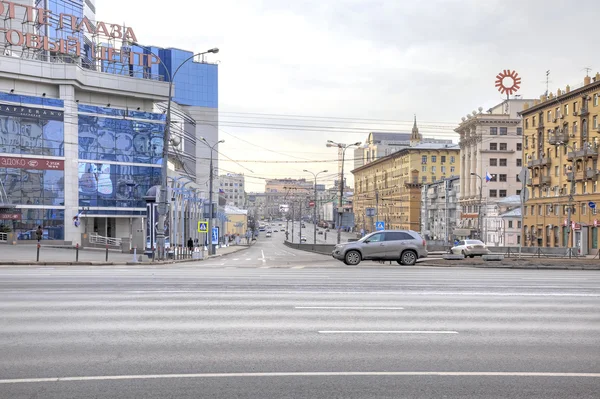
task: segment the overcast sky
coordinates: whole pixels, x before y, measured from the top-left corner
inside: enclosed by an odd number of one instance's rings
[[[220,166],[223,170],[246,173],[249,190],[264,191],[264,177],[309,177],[302,169],[337,171],[337,151],[324,146],[328,139],[345,143],[365,141],[369,130],[410,131],[415,113],[425,136],[457,139],[452,130],[461,117],[481,106],[487,109],[504,99],[494,86],[495,75],[503,69],[515,69],[522,78],[521,96],[534,99],[545,92],[545,72],[550,69],[550,91],[581,83],[588,66],[594,75],[600,68],[600,52],[595,44],[600,11],[595,0],[571,2],[552,0],[430,0],[426,1],[310,0],[186,0],[152,1],[96,0],[97,20],[124,23],[133,28],[140,44],[175,47],[197,52],[214,47],[220,48],[220,53],[209,58],[219,62],[220,137],[227,142],[221,146],[222,153],[235,160],[281,161],[331,160],[327,163],[268,163],[240,162],[241,166],[221,158]],[[317,126],[297,131],[280,125]],[[255,114],[275,114],[267,119]],[[346,171],[352,170],[352,162],[347,162]],[[292,119],[281,115],[299,115]]]

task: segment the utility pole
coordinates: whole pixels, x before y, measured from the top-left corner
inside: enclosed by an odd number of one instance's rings
[[[448,228],[449,221],[448,217],[449,199],[449,184],[450,182],[447,178],[445,181],[445,215],[444,219],[445,239],[445,245],[449,245],[449,226]]]
[[[313,244],[316,244],[317,228],[317,176],[322,173],[326,173],[329,171],[325,170],[321,171],[317,173],[316,174],[307,170],[303,170],[305,171],[303,172],[310,173],[314,176],[314,197],[313,216],[314,220],[313,221],[314,225]]]
[[[469,175],[478,177],[480,179],[479,198],[478,220],[478,229],[479,237],[480,241],[485,242],[483,239],[482,222],[482,197],[483,179],[481,176],[475,173],[471,172]]]
[[[377,190],[375,194],[376,198],[376,213],[377,221],[380,221],[379,216],[379,193]]]
[[[295,206],[294,199],[292,199],[292,227],[291,231],[292,243],[294,242],[294,233],[295,215],[295,209],[294,204]]]
[[[343,212],[343,200],[344,178],[344,173],[345,151],[349,148],[355,146],[360,146],[361,142],[359,142],[348,145],[340,143],[336,143],[328,139],[326,146],[329,147],[338,147],[338,155],[341,151],[342,159],[340,171],[340,180],[339,184],[340,192],[338,210],[337,241],[338,245],[341,241],[341,228]]]

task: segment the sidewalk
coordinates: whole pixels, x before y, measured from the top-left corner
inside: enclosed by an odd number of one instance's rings
[[[79,262],[76,262],[76,251],[74,247],[62,247],[44,246],[43,243],[40,249],[40,262],[36,262],[37,252],[37,245],[0,245],[0,266],[13,265],[123,265],[157,265],[192,262],[199,262],[203,259],[193,259],[158,261],[153,262],[143,253],[137,253],[137,258],[142,257],[142,262],[134,262],[134,255],[109,250],[108,257],[108,261],[106,261],[106,250],[89,248],[79,250]],[[208,256],[208,252],[204,251],[205,258],[210,258],[223,256],[250,248],[252,246],[244,245],[238,245],[221,248],[217,248],[215,255]]]

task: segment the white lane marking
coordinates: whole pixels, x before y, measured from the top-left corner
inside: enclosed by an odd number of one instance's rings
[[[305,267],[303,266],[296,266],[292,267],[292,269],[302,269]]]
[[[261,248],[261,253],[262,257],[261,259],[264,265],[266,262],[265,255],[263,250]]]
[[[296,306],[295,309],[316,309],[349,310],[402,310],[405,308],[401,307],[341,307],[343,306],[337,307],[315,306]]]
[[[240,259],[238,258],[234,258],[233,261],[237,261]]]
[[[249,261],[253,259],[250,258],[246,258],[245,261]]]
[[[398,330],[400,331],[317,331],[321,334],[458,334],[457,331],[413,331],[408,330],[404,331]]]
[[[552,377],[575,378],[600,378],[600,373],[571,373],[549,372],[466,372],[440,371],[404,371],[400,372],[390,371],[348,372],[266,372],[224,373],[162,374],[136,375],[85,376],[69,377],[32,378],[12,379],[4,379],[0,380],[0,384],[15,384],[49,382],[68,382],[91,381],[126,380],[160,379],[203,378],[276,377],[309,377],[338,376],[342,377],[351,376],[431,376],[456,377],[472,376],[493,377]]]
[[[91,294],[187,294],[191,293],[196,294],[260,294],[264,295],[281,294],[297,295],[302,294],[343,295],[369,295],[380,296],[389,295],[412,296],[462,296],[521,297],[600,297],[600,294],[574,293],[500,293],[478,292],[467,293],[465,292],[411,292],[389,291],[324,291],[302,290],[289,291],[275,290],[241,290],[237,289],[227,290],[52,290],[42,289],[38,290],[26,289],[16,291],[4,289],[0,289],[1,293],[18,294],[80,294],[82,293]],[[235,269],[235,267],[228,267],[225,269]]]
[[[580,280],[589,281],[590,279],[586,277],[523,277],[522,280]]]
[[[268,269],[271,267],[265,266],[262,266],[258,268],[262,269]]]

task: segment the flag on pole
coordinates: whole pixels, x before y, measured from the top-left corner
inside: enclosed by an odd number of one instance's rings
[[[486,177],[485,175],[486,182],[490,182],[493,178],[493,177],[487,170],[486,172]]]

